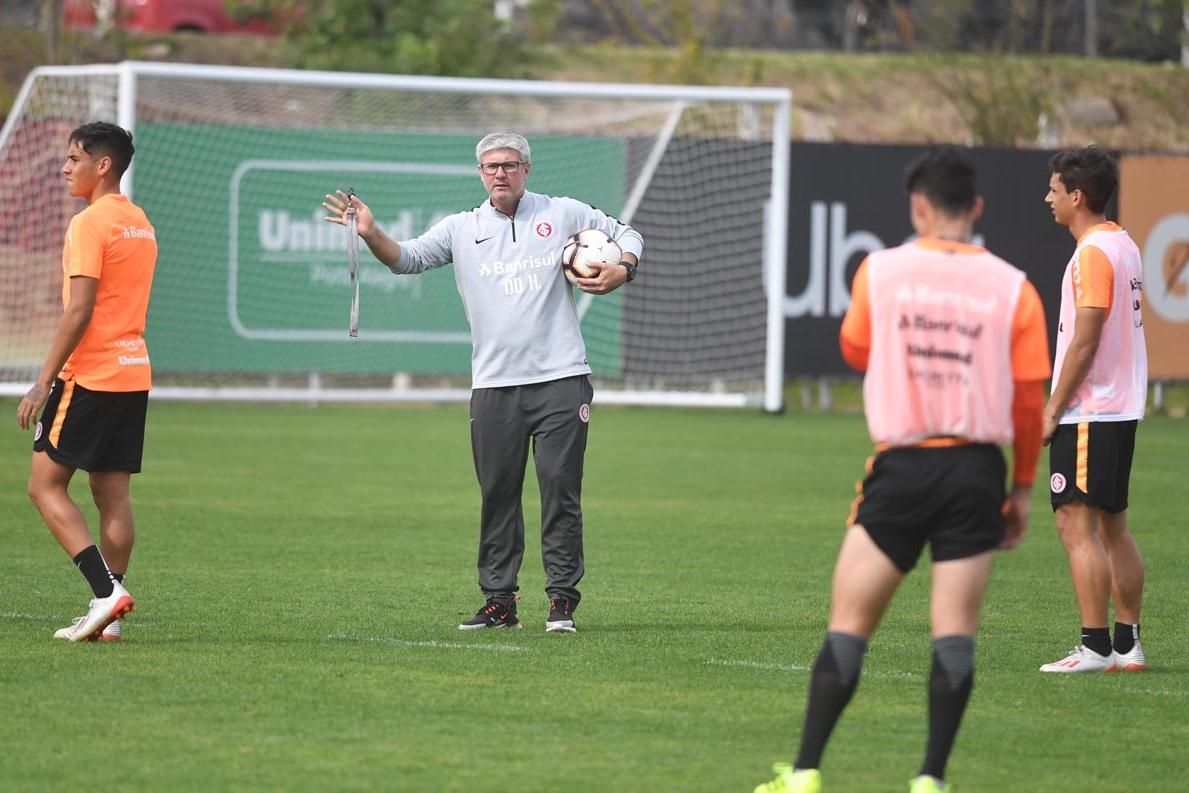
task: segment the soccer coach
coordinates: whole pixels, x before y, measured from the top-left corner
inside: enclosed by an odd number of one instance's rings
[[[523,481],[531,442],[542,504],[541,549],[550,608],[545,631],[574,633],[573,613],[582,598],[577,586],[584,574],[581,486],[592,395],[589,366],[572,289],[563,274],[560,254],[566,238],[589,227],[605,231],[623,249],[622,261],[575,282],[578,289],[596,295],[606,294],[633,279],[643,246],[642,236],[629,226],[580,201],[525,191],[532,166],[529,142],[518,133],[498,132],[485,136],[476,146],[479,175],[489,198],[476,208],[445,217],[418,238],[397,243],[383,232],[366,203],[340,190],[323,201],[328,221],[345,225],[348,208],[354,210],[358,233],[378,260],[398,274],[418,274],[452,263],[473,339],[470,420],[473,458],[482,498],[477,578],[486,601],[473,618],[459,625],[463,630],[520,626],[516,604],[517,578],[524,554]]]

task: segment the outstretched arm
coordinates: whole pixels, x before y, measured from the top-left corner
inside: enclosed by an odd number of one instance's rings
[[[375,223],[374,216],[370,208],[353,193],[345,193],[341,190],[336,190],[335,194],[328,194],[322,204],[329,214],[323,219],[329,222],[346,226],[347,207],[353,208],[355,212],[357,233],[365,242],[372,253],[380,262],[391,268],[401,258],[401,249],[398,243],[387,235],[379,225]]]

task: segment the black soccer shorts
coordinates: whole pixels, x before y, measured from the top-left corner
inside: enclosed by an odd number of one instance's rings
[[[880,548],[904,574],[913,568],[928,543],[934,563],[965,558],[996,548],[1005,537],[1006,463],[1001,448],[992,444],[964,444],[944,447],[903,447],[882,451],[873,458],[869,474],[862,483],[851,523],[861,525]]]
[[[113,471],[140,472],[141,468],[148,397],[148,391],[124,392],[93,391],[71,381],[55,379],[36,429],[33,447],[34,451],[47,453],[52,460],[63,465],[92,472]]]
[[[1080,501],[1114,515],[1124,511],[1128,507],[1129,481],[1133,458],[1137,420],[1110,422],[1091,422],[1059,425],[1050,442],[1050,501],[1054,510],[1064,504]]]

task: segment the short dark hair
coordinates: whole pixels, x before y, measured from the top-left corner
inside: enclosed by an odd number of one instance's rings
[[[931,205],[949,215],[961,214],[973,208],[977,199],[975,167],[968,156],[955,147],[936,147],[912,160],[905,172],[905,183],[908,194],[923,194]]]
[[[1057,153],[1049,161],[1050,173],[1057,175],[1067,191],[1081,190],[1085,197],[1087,208],[1093,213],[1102,213],[1117,189],[1119,176],[1117,162],[1111,154],[1092,145],[1081,149],[1073,149]]]
[[[109,156],[112,161],[112,170],[117,179],[121,178],[128,167],[135,152],[132,134],[120,126],[105,122],[92,122],[78,127],[70,134],[69,143],[77,143],[82,150],[93,156]]]

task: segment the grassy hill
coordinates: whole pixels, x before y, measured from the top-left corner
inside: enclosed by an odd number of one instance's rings
[[[794,91],[793,135],[800,140],[901,143],[942,142],[1025,146],[1098,144],[1126,149],[1189,152],[1189,70],[1177,65],[1066,57],[991,57],[978,55],[868,54],[717,50],[692,67],[671,50],[594,45],[544,50],[541,62],[525,67],[530,79],[646,83],[690,82],[689,74],[710,85],[785,85]],[[90,63],[130,59],[254,66],[291,67],[296,61],[290,46],[282,39],[184,34],[113,41],[82,34],[69,37],[56,57],[59,62]],[[48,60],[41,34],[26,28],[0,27],[6,45],[0,58],[0,112],[7,112],[27,72]]]

